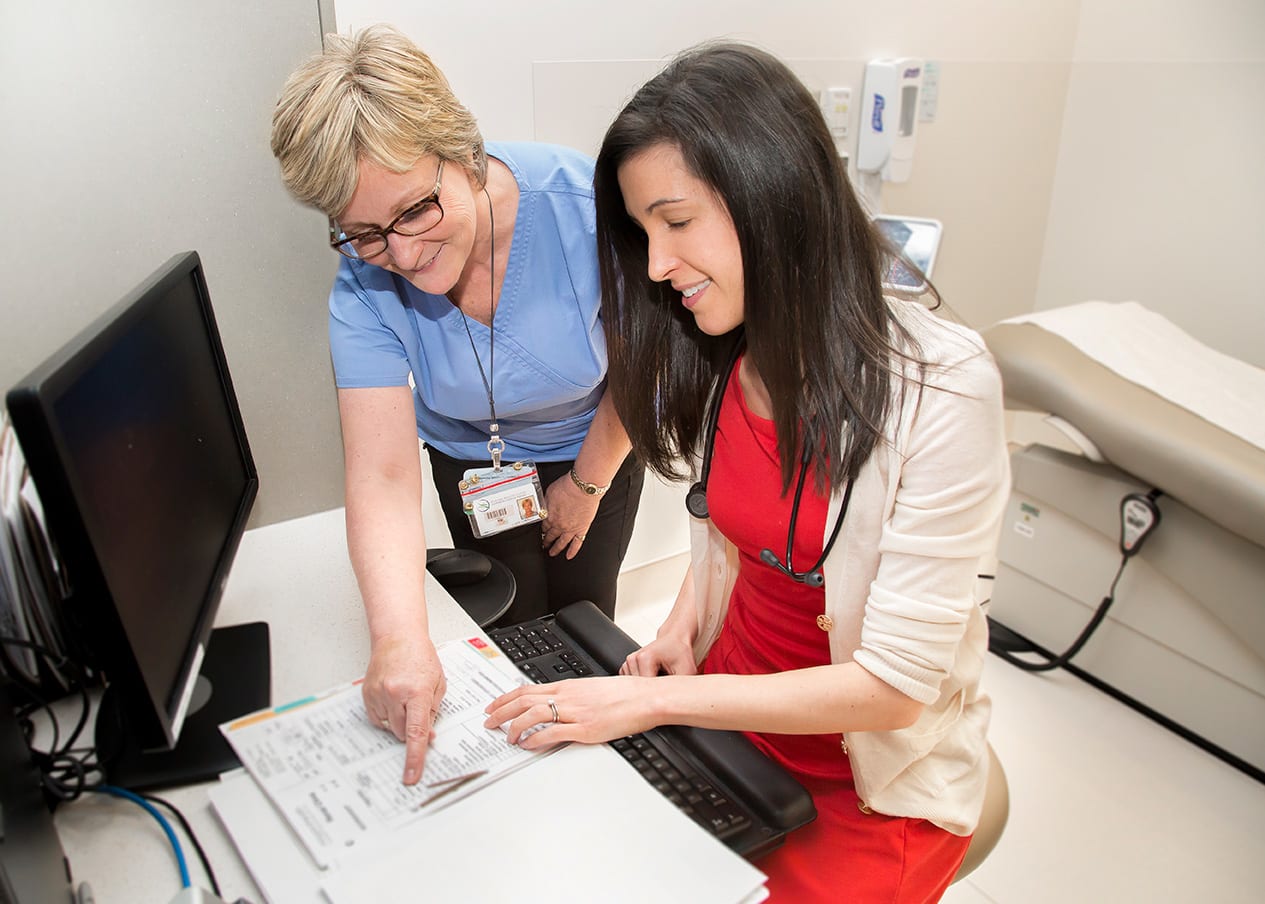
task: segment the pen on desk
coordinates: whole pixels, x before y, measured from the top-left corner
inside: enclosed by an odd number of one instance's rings
[[[481,770],[471,774],[452,780],[449,784],[436,794],[419,805],[419,809],[424,808],[457,790],[470,782],[487,774],[487,770]]]

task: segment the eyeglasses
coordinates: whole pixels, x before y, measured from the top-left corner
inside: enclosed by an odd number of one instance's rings
[[[382,229],[374,229],[349,236],[344,236],[336,223],[330,222],[331,247],[345,257],[355,260],[368,260],[383,253],[388,248],[388,236],[393,233],[409,237],[422,235],[437,226],[443,220],[444,212],[439,200],[444,160],[440,160],[435,186],[428,196],[405,210]]]

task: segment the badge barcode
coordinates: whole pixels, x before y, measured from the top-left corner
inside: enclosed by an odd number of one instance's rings
[[[486,517],[491,518],[502,518],[508,515],[508,508],[502,507],[497,509],[491,510],[487,513]]]

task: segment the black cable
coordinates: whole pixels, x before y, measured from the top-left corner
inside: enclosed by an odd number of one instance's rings
[[[168,801],[150,794],[140,794],[141,797],[153,803],[161,805],[172,813],[176,817],[187,837],[193,845],[215,895],[222,898],[221,892],[217,879],[206,854],[197,837],[182,812]]]
[[[85,728],[91,707],[87,691],[87,675],[83,667],[41,644],[0,634],[0,644],[24,647],[31,650],[59,669],[73,668],[76,679],[73,690],[80,694],[82,705],[75,727],[67,737],[64,744],[60,743],[60,722],[49,701],[27,681],[15,679],[14,684],[29,698],[29,702],[19,708],[18,719],[33,761],[39,769],[44,792],[57,804],[70,802],[103,784],[105,776],[97,760],[95,747],[77,749],[73,747]],[[203,847],[182,812],[168,801],[152,795],[140,794],[141,798],[164,807],[174,815],[196,851],[214,893],[221,896],[217,878]],[[34,724],[30,717],[33,712],[43,709],[52,727],[53,737],[47,752],[33,748]]]
[[[62,671],[73,670],[72,685],[67,691],[79,693],[81,704],[80,712],[74,728],[62,743],[60,721],[49,700],[44,699],[43,689],[27,680],[11,675],[14,687],[26,695],[29,701],[19,712],[19,720],[32,761],[39,769],[43,790],[50,807],[74,800],[99,781],[90,781],[90,775],[101,772],[95,761],[95,748],[75,749],[74,745],[86,727],[91,707],[87,689],[87,674],[82,665],[38,643],[0,634],[0,644],[22,647],[33,651],[42,658],[45,670]],[[43,752],[32,746],[35,728],[30,714],[39,709],[44,710],[52,728],[53,738],[48,750]]]
[[[1028,672],[1043,672],[1066,666],[1088,641],[1105,618],[1114,601],[1117,586],[1128,560],[1140,550],[1144,542],[1162,519],[1156,501],[1164,493],[1156,487],[1146,494],[1129,493],[1121,501],[1121,534],[1119,544],[1121,561],[1109,588],[1108,594],[1104,597],[1086,626],[1068,648],[1057,656],[1051,655],[1028,644],[1023,652],[1031,652],[1043,657],[1041,663],[1020,659],[1007,644],[990,632],[989,650],[1010,664]]]
[[[1025,671],[1036,672],[1048,671],[1064,666],[1080,651],[1100,625],[1114,601],[1116,587],[1128,560],[1128,556],[1123,556],[1107,595],[1101,602],[1090,620],[1080,634],[1062,654],[1036,662],[1020,659],[1003,646],[990,644],[991,651],[1007,662]]]

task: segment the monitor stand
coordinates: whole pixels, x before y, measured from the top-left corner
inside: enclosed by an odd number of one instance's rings
[[[96,744],[106,779],[110,784],[135,791],[163,788],[215,779],[221,773],[242,765],[217,727],[222,723],[270,706],[270,663],[268,626],[264,621],[213,629],[188,711],[176,747],[167,751],[142,750],[126,728],[115,696],[108,688],[102,698],[95,729]]]

